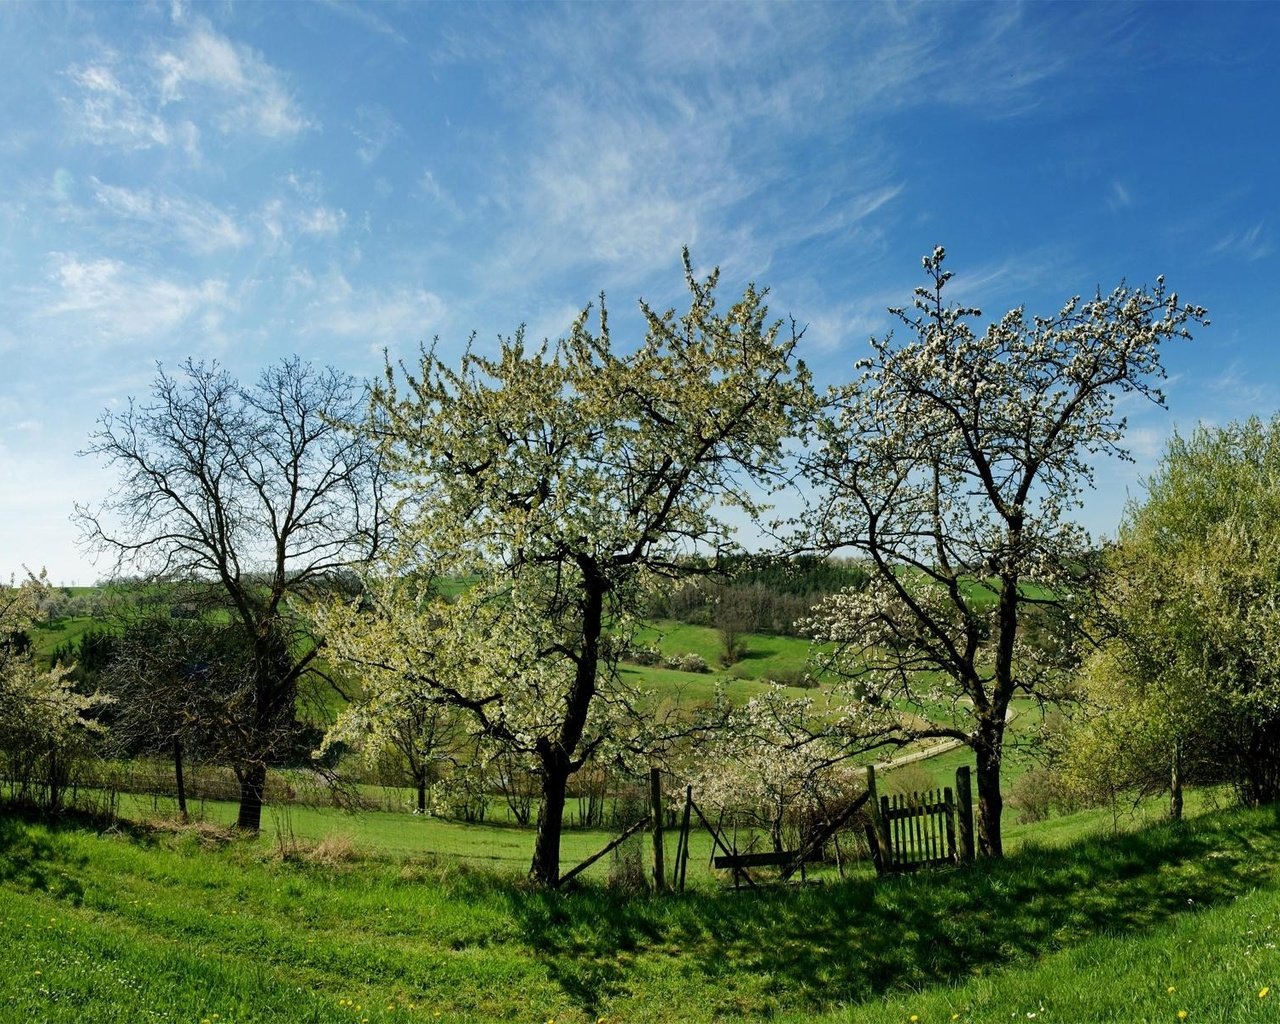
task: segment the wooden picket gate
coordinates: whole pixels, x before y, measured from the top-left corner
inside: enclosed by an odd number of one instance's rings
[[[888,795],[876,798],[874,768],[868,768],[868,791],[871,795],[873,856],[879,872],[903,872],[934,865],[951,864],[974,859],[972,808],[969,767],[962,766],[957,770],[956,787],[957,799],[950,787],[905,795]]]

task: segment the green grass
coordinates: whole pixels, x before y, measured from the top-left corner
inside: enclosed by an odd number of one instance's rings
[[[89,616],[78,616],[74,617],[61,617],[49,622],[36,622],[29,632],[36,657],[46,661],[51,658],[55,650],[61,645],[79,640],[84,633],[93,628],[101,626],[101,621]]]
[[[1055,848],[1029,846],[1003,862],[979,863],[963,870],[739,892],[713,887],[665,897],[625,897],[594,884],[570,893],[539,893],[498,874],[419,861],[310,862],[275,858],[257,844],[203,842],[198,835],[129,831],[101,834],[89,827],[0,820],[0,1020],[62,1022],[159,1020],[239,1022],[528,1021],[716,1021],[923,1022],[959,1020],[1176,1021],[1179,1008],[1193,1021],[1274,1021],[1276,996],[1259,999],[1262,987],[1280,988],[1280,822],[1267,811],[1221,813]]]
[[[734,676],[746,679],[787,678],[804,672],[808,664],[810,652],[810,641],[801,638],[768,634],[743,634],[741,638],[746,648],[746,655],[730,668]],[[642,646],[657,646],[664,658],[689,653],[699,654],[713,671],[722,671],[720,659],[723,648],[719,631],[710,627],[692,625],[672,620],[661,620],[646,625],[638,631],[635,642]]]

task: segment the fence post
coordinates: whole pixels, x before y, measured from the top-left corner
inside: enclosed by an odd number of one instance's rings
[[[880,801],[877,791],[874,765],[867,765],[867,787],[873,835],[877,849],[873,858],[878,873],[887,870],[891,862],[891,855],[885,821],[882,815]]]
[[[653,881],[655,890],[663,891],[666,886],[664,856],[663,821],[663,812],[661,786],[661,770],[655,767],[650,769],[650,791],[652,819],[653,867]]]
[[[972,798],[970,771],[969,765],[962,765],[956,771],[956,788],[957,796],[956,811],[958,819],[961,861],[971,861],[975,859]]]
[[[685,888],[688,861],[689,857],[689,843],[692,801],[692,786],[688,785],[686,789],[686,800],[681,827],[681,835],[682,841],[681,854],[675,869],[678,876],[678,888],[682,893]]]

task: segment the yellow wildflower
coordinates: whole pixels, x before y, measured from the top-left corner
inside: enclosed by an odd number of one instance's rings
[[[1182,1009],[1178,1011],[1177,1016],[1179,1020],[1186,1020],[1188,1016],[1188,1010]]]
[[[1270,992],[1269,987],[1264,987],[1259,990],[1258,997],[1261,998],[1266,998]]]

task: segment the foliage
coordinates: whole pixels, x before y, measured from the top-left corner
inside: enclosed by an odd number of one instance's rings
[[[689,759],[678,794],[682,796],[684,784],[692,786],[700,807],[717,812],[717,818],[738,828],[761,829],[768,834],[775,850],[798,847],[807,837],[811,824],[831,818],[858,794],[861,771],[850,765],[845,748],[816,724],[819,715],[812,698],[795,699],[776,686],[740,706],[728,710],[723,727]]]
[[[1086,678],[1094,716],[1072,741],[1091,747],[1123,784],[1158,790],[1168,787],[1174,754],[1187,781],[1230,780],[1245,803],[1252,805],[1280,800],[1280,529],[1280,419],[1265,423],[1256,419],[1220,427],[1198,427],[1190,437],[1174,435],[1147,486],[1144,500],[1132,502],[1109,562],[1111,586],[1106,620],[1115,637],[1093,662]],[[1087,776],[1088,765],[1077,764],[1077,775]]]
[[[40,801],[57,810],[77,756],[83,752],[88,733],[101,729],[93,715],[108,702],[101,694],[82,694],[75,689],[68,666],[56,666],[45,671],[37,666],[26,635],[50,590],[44,572],[0,588],[0,669],[0,761],[11,792],[18,800]]]
[[[1029,642],[1020,627],[1026,605],[1053,603],[1070,609],[1087,598],[1088,539],[1070,518],[1101,454],[1124,457],[1125,419],[1116,412],[1120,395],[1135,395],[1162,404],[1160,348],[1165,341],[1189,336],[1188,325],[1204,321],[1204,309],[1180,303],[1159,277],[1153,289],[1121,287],[1089,299],[1072,298],[1053,316],[1028,319],[1022,307],[1011,311],[978,336],[969,324],[981,311],[945,303],[944,291],[951,278],[940,247],[922,261],[929,285],[916,289],[913,310],[892,310],[908,331],[908,340],[876,339],[856,381],[832,390],[805,468],[822,495],[806,515],[811,542],[824,551],[850,547],[861,554],[872,577],[866,587],[827,598],[806,625],[815,640],[835,646],[830,665],[855,681],[862,699],[885,710],[908,703],[933,723],[910,731],[916,737],[957,738],[976,754],[980,846],[989,855],[1001,854],[1000,770],[1009,702],[1020,693],[1051,700],[1062,696],[1062,669],[1072,664],[1069,644],[1056,652]]]
[[[808,615],[822,595],[865,585],[869,574],[858,564],[807,555],[772,557],[756,556],[725,560],[725,579],[696,578],[673,588],[657,590],[648,596],[646,616],[657,619],[669,618],[696,625],[713,625],[743,633],[769,633],[797,636],[796,623]]]
[[[809,393],[806,372],[792,358],[797,337],[783,338],[754,286],[724,313],[715,306],[716,274],[698,280],[685,253],[688,312],[658,312],[641,302],[648,329],[644,341],[623,355],[614,350],[603,300],[594,327],[585,309],[562,341],[530,346],[519,331],[490,357],[471,348],[455,370],[428,349],[415,370],[388,368],[386,382],[374,392],[375,421],[383,455],[406,484],[395,518],[399,546],[370,581],[361,607],[337,608],[322,618],[342,654],[368,674],[369,706],[384,708],[427,698],[463,711],[472,731],[532,764],[542,783],[532,875],[543,884],[557,884],[564,795],[569,778],[599,756],[621,757],[646,745],[632,728],[638,700],[615,669],[646,591],[655,581],[708,572],[735,543],[721,512],[733,506],[754,517],[761,509],[757,485],[768,482]],[[444,597],[433,580],[453,577],[473,581],[454,601]],[[715,553],[709,566],[693,555]]]
[[[666,666],[675,670],[692,673],[704,673],[709,671],[709,667],[703,657],[695,652],[689,652],[673,656],[666,660]]]
[[[344,584],[346,567],[372,555],[382,538],[382,470],[378,454],[364,436],[348,432],[339,424],[359,419],[362,393],[354,380],[335,371],[316,369],[294,358],[269,367],[253,385],[243,385],[217,366],[187,360],[176,377],[159,370],[147,401],[131,401],[122,413],[105,412],[85,454],[95,455],[119,473],[119,484],[98,508],[77,505],[77,516],[87,544],[115,557],[117,573],[131,569],[145,580],[184,583],[197,618],[215,607],[235,624],[248,667],[247,688],[253,697],[236,723],[242,738],[233,763],[242,780],[242,828],[258,829],[267,766],[281,758],[292,740],[291,728],[300,677],[315,668],[316,646],[288,605],[289,598],[313,596]]]

